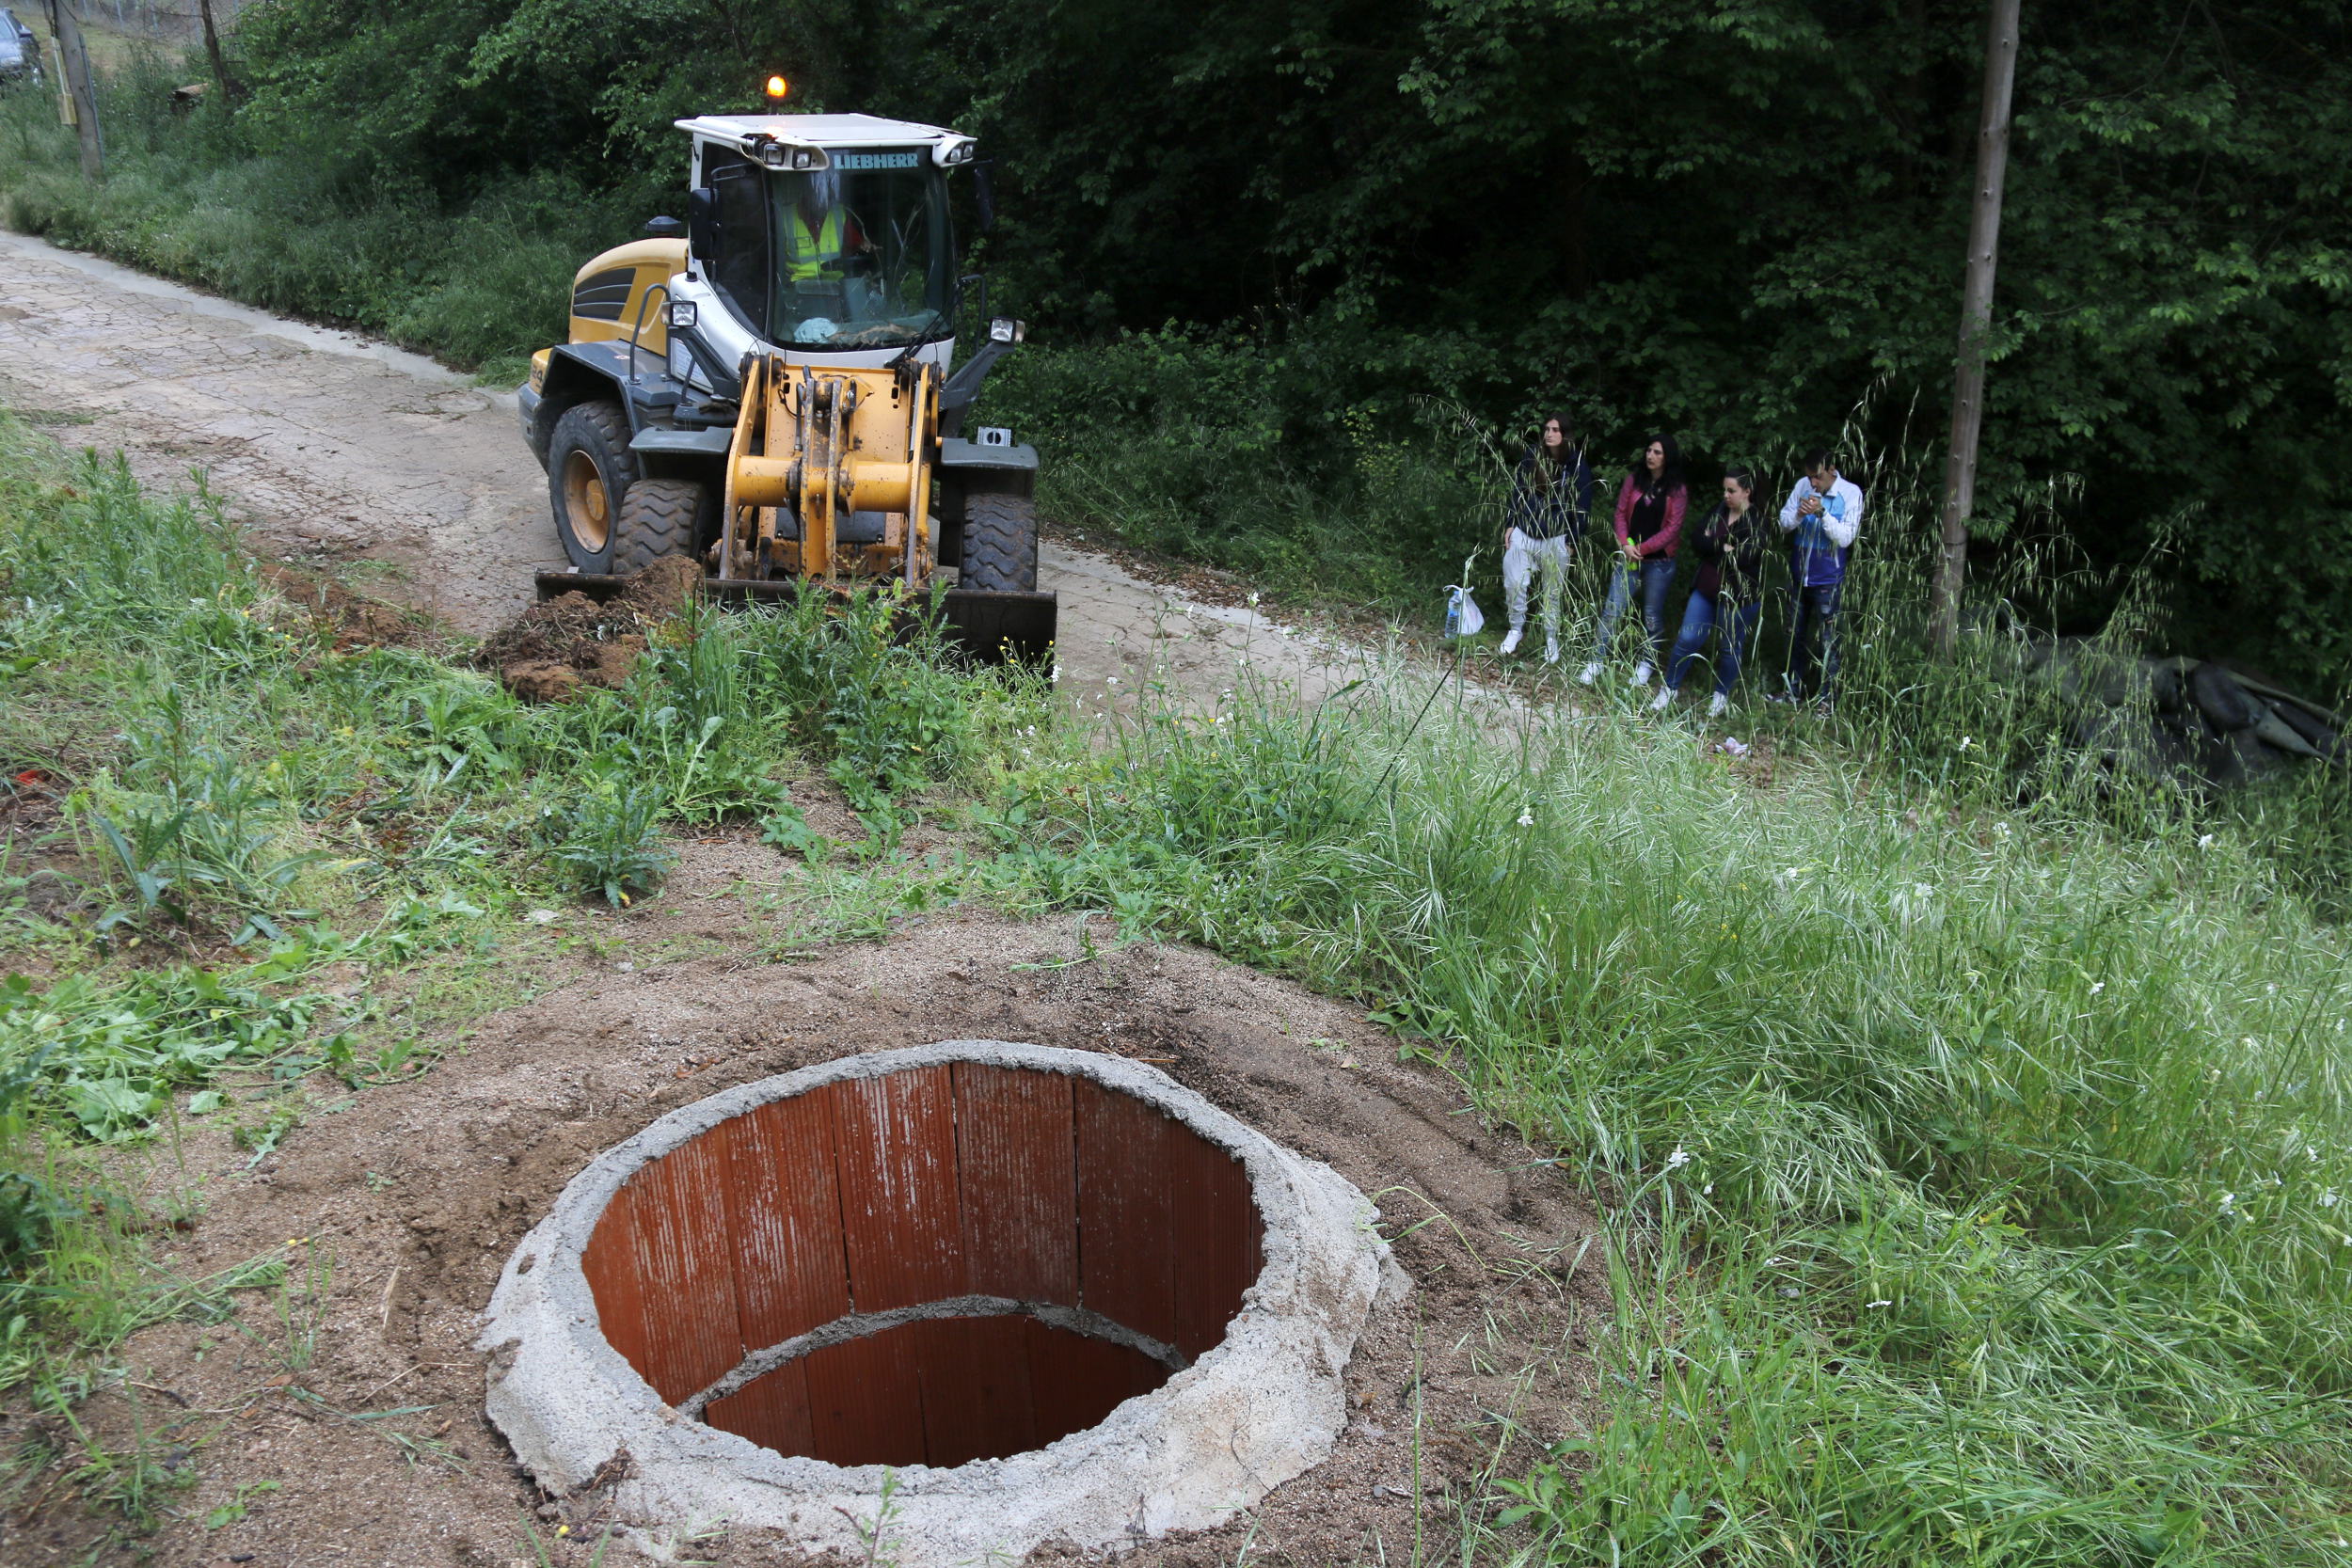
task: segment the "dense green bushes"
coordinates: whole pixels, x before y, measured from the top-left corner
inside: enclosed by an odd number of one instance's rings
[[[1084,403],[1103,411],[1135,395],[1122,329],[1208,329],[1257,382],[1291,480],[1343,489],[1353,451],[1339,409],[1384,443],[1417,437],[1417,400],[1438,396],[1514,430],[1564,404],[1611,457],[1661,427],[1713,462],[1801,450],[1867,407],[1870,446],[1932,443],[1943,429],[1969,182],[1982,8],[1956,0],[1890,7],[1351,1],[1332,6],[841,6],[703,13],[664,4],[439,0],[389,11],[343,0],[267,0],[244,11],[237,66],[254,92],[239,111],[167,119],[157,81],[126,78],[108,101],[120,189],[84,193],[64,171],[61,133],[25,98],[0,179],[13,218],[282,309],[342,316],[501,375],[557,325],[563,272],[674,199],[684,157],[673,117],[749,103],[771,68],[801,84],[801,105],[908,114],[977,131],[994,158],[1003,224],[981,246],[999,303],[1034,321],[1039,343],[1106,343]],[[2056,485],[2076,494],[2056,522],[2102,568],[2156,559],[2184,647],[2249,657],[2296,682],[2333,682],[2352,659],[2331,456],[2352,438],[2347,404],[2347,19],[2331,0],[2271,0],[2158,26],[2124,0],[2037,14],[2022,49],[1979,531],[2014,538]],[[1180,506],[1195,476],[1180,462],[1163,481]],[[1167,434],[1139,420],[1119,427],[1130,444]]]
[[[517,380],[529,353],[564,336],[570,277],[590,253],[628,235],[628,203],[590,193],[560,172],[522,178],[456,204],[361,178],[331,152],[295,148],[262,150],[244,126],[208,107],[180,119],[165,113],[167,73],[151,60],[119,76],[108,93],[110,177],[102,186],[86,185],[48,103],[21,93],[0,103],[0,221],[289,315],[353,324],[422,352]]]

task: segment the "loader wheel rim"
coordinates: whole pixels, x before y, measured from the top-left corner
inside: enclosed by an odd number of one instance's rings
[[[566,509],[574,533],[581,546],[591,551],[600,551],[608,546],[611,534],[611,509],[609,492],[593,455],[577,449],[566,456],[564,479]]]

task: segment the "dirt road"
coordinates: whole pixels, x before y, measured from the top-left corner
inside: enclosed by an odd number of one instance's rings
[[[422,357],[349,334],[287,321],[29,237],[0,232],[0,403],[75,444],[122,452],[144,482],[180,487],[199,468],[256,541],[280,556],[328,562],[378,562],[386,568],[376,591],[433,610],[468,633],[487,633],[531,602],[532,572],[565,564],[548,514],[544,477],[517,432],[514,400]],[[1363,657],[1357,649],[1282,627],[1249,608],[1211,606],[1136,578],[1110,560],[1045,543],[1040,581],[1061,594],[1061,661],[1065,683],[1080,700],[1119,700],[1152,674],[1204,699],[1232,684],[1241,661],[1317,696]]]

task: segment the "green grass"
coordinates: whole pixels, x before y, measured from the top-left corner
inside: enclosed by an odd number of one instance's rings
[[[29,974],[0,1000],[0,1133],[9,1153],[4,1371],[68,1411],[130,1324],[219,1297],[148,1280],[137,1215],[108,1196],[81,1150],[167,1139],[226,1071],[292,1087],[321,1072],[349,1085],[413,1069],[371,1054],[391,1033],[309,980],[326,963],[479,974],[522,902],[600,896],[612,854],[645,847],[641,828],[564,824],[581,800],[633,790],[656,821],[752,820],[811,862],[787,943],[875,935],[894,911],[976,893],[1027,911],[1106,910],[1126,938],[1181,937],[1355,999],[1605,1195],[1617,1313],[1595,1345],[1601,1418],[1470,1511],[1467,1558],[1656,1563],[2336,1563],[2352,1561],[2344,1330],[2352,1254],[2352,1111],[2344,1067],[2352,987],[2341,928],[2246,823],[2175,792],[2107,788],[2040,743],[2064,712],[2010,693],[2003,634],[1978,633],[1957,671],[1860,649],[1915,613],[1896,579],[1856,592],[1852,698],[1834,726],[1789,725],[1769,788],[1670,725],[1506,705],[1401,666],[1311,715],[1281,691],[1246,688],[1210,715],[1152,705],[1106,738],[1048,715],[1034,686],[946,669],[935,646],[894,644],[883,606],[685,618],[620,690],[528,709],[442,652],[347,649],[240,554],[205,496],[145,497],[121,469],[0,421],[0,667],[10,672],[8,775],[34,769],[70,786],[58,836],[10,860],[0,957]],[[915,868],[892,860],[897,826],[942,787],[993,841],[979,860]],[[785,780],[823,768],[860,802],[869,840],[837,855],[796,823]],[[85,1495],[151,1519],[168,1506],[136,1455],[83,1457]],[[249,1138],[300,1137],[290,1096],[243,1105]],[[50,859],[81,893],[64,908],[28,897]]]
[[[792,776],[826,776],[847,793],[880,843],[891,843],[925,791],[981,775],[994,748],[1042,714],[1033,678],[951,671],[930,634],[899,638],[893,602],[869,594],[830,617],[818,602],[747,614],[686,613],[660,635],[626,687],[536,709],[518,703],[452,648],[348,646],[299,580],[263,573],[245,555],[204,490],[167,499],[145,495],[118,458],[76,457],[0,414],[0,675],[11,721],[0,736],[0,775],[52,816],[24,816],[0,864],[0,1388],[30,1383],[37,1403],[68,1405],[125,1332],[113,1327],[148,1291],[142,1239],[153,1218],[116,1192],[88,1150],[158,1145],[236,1104],[235,1142],[257,1163],[299,1128],[303,1083],[314,1076],[358,1090],[429,1068],[421,1023],[513,988],[496,975],[501,953],[528,967],[521,911],[580,896],[624,901],[658,889],[662,824],[786,820]],[[323,974],[357,968],[375,983],[330,995]],[[265,1091],[239,1106],[229,1084]]]
[[[1618,1321],[1597,1342],[1607,1418],[1504,1499],[1551,1560],[1673,1563],[2343,1562],[2352,1458],[2344,1340],[2352,1294],[2352,1107],[2344,1066],[2352,997],[2344,943],[2232,835],[2123,832],[2051,800],[2030,816],[1931,812],[1831,750],[1761,791],[1670,729],[1508,713],[1397,674],[1311,718],[1274,692],[1246,693],[1220,716],[1149,712],[1097,761],[1040,768],[1006,807],[1001,832],[1057,902],[1123,909],[1136,923],[1358,997],[1601,1190],[1613,1194]]]

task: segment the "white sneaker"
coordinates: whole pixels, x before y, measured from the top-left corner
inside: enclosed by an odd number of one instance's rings
[[[1508,656],[1516,652],[1522,639],[1523,629],[1518,626],[1512,626],[1500,646],[1500,655]]]
[[[1721,718],[1729,711],[1730,704],[1727,694],[1717,692],[1711,697],[1706,716],[1710,720]]]
[[[1676,693],[1670,689],[1661,689],[1659,692],[1646,705],[1650,712],[1663,712],[1671,706]]]
[[[1543,661],[1548,665],[1559,663],[1561,655],[1560,645],[1557,639],[1548,639]]]
[[[1602,665],[1598,660],[1587,662],[1578,676],[1580,684],[1588,687],[1594,686],[1597,681],[1602,672]]]
[[[1631,678],[1630,684],[1637,689],[1647,686],[1654,672],[1654,665],[1649,660],[1644,660],[1638,666]]]

